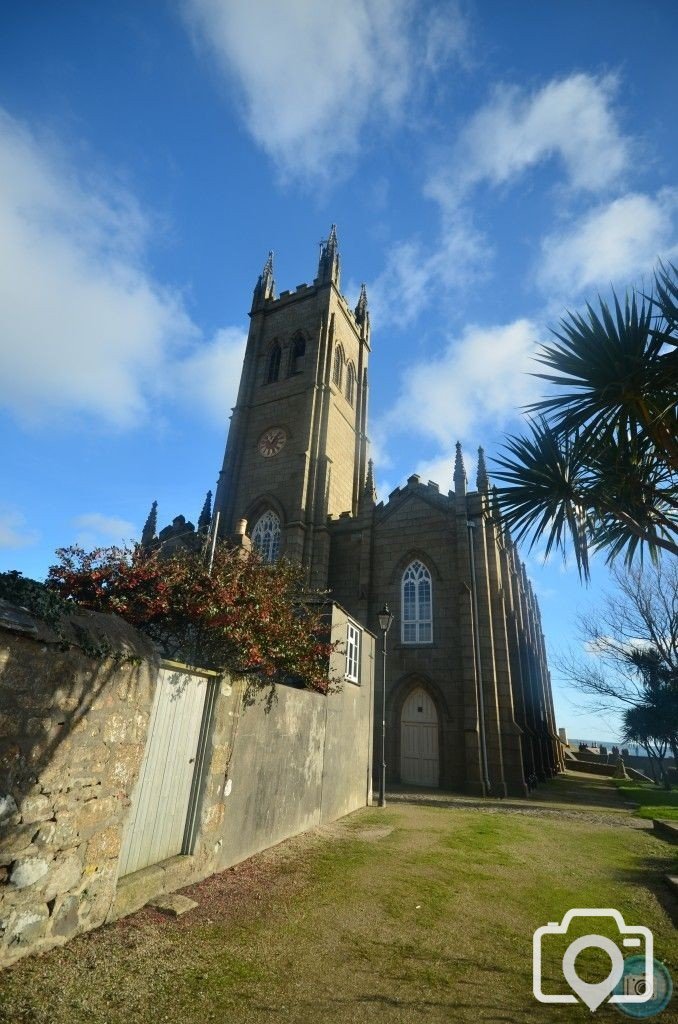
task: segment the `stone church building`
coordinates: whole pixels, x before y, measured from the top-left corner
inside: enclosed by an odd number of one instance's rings
[[[214,506],[214,517],[220,535],[257,548],[266,560],[283,556],[300,561],[307,569],[309,583],[325,590],[354,617],[356,630],[347,639],[348,648],[357,643],[362,625],[379,635],[377,613],[386,601],[395,616],[388,638],[387,679],[387,782],[460,789],[476,794],[519,795],[562,768],[538,604],[523,565],[493,500],[481,450],[476,488],[469,489],[459,444],[454,462],[454,490],[448,493],[414,475],[384,501],[377,502],[367,435],[370,343],[370,320],[365,286],[353,310],[340,292],[340,258],[335,227],[322,245],[316,279],[276,295],[271,253],[254,289],[244,364]],[[347,670],[347,685],[360,682]],[[376,678],[381,680],[381,660],[378,654]]]

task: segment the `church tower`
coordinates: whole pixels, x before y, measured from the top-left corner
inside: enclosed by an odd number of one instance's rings
[[[335,225],[322,245],[316,280],[276,296],[273,275],[273,253],[269,255],[255,287],[250,315],[251,320],[238,396],[233,412],[215,504],[221,536],[237,534],[239,521],[245,519],[252,544],[271,560],[282,554],[303,564],[313,585],[327,587],[329,552],[328,516],[355,515],[365,486],[366,468],[367,367],[370,348],[370,327],[365,286],[353,311],[340,291],[340,259]]]

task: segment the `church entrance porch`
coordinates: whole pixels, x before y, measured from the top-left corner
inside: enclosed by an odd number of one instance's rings
[[[423,688],[418,687],[409,694],[403,705],[401,716],[401,742],[400,775],[402,783],[435,787],[439,786],[439,754],[438,745],[439,727],[437,710],[432,699]]]

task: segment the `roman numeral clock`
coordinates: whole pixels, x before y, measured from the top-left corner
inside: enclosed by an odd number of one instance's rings
[[[263,433],[258,442],[258,452],[265,458],[270,458],[280,453],[284,446],[287,439],[285,431],[280,427],[270,427]]]

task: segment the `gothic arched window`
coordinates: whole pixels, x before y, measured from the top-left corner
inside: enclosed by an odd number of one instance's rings
[[[337,345],[334,356],[333,371],[333,383],[339,388],[341,388],[343,375],[344,354],[341,345]]]
[[[254,550],[258,552],[265,562],[271,563],[277,560],[280,548],[281,528],[280,518],[272,510],[268,510],[259,518],[252,531],[251,539]]]
[[[356,376],[354,367],[352,363],[349,363],[347,368],[346,391],[346,397],[349,403],[353,406],[355,398],[355,386]]]
[[[276,341],[270,350],[267,375],[266,380],[267,383],[272,383],[277,381],[279,377],[281,361],[281,347]]]
[[[432,581],[430,572],[418,559],[408,565],[403,574],[401,587],[402,605],[402,643],[430,643],[432,639]]]
[[[290,359],[290,374],[294,374],[302,372],[304,368],[304,364],[306,343],[302,335],[297,335],[292,342],[292,347]]]

